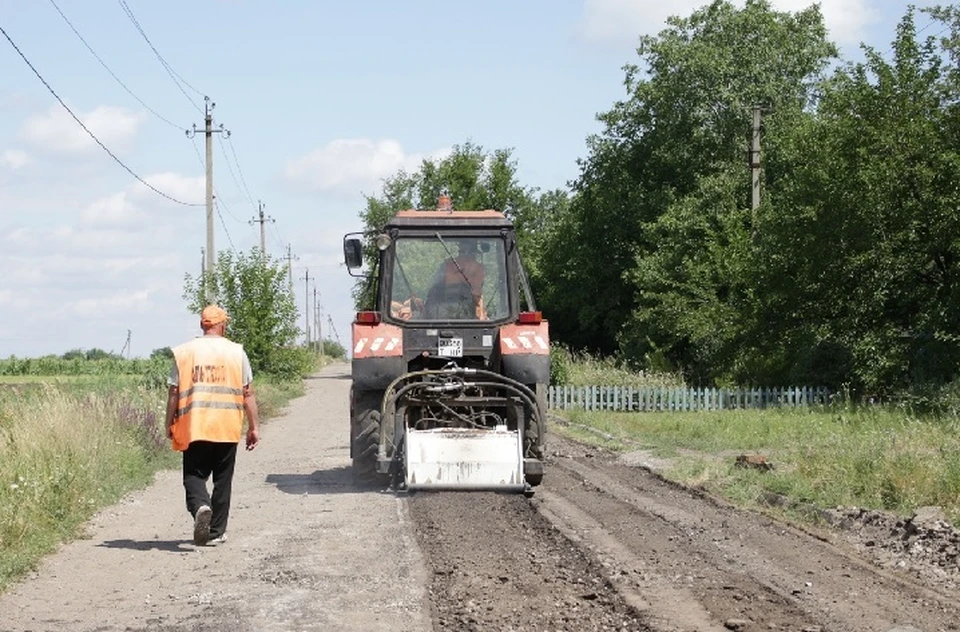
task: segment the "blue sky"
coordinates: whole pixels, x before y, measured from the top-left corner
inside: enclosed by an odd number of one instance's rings
[[[259,244],[259,226],[250,224],[260,200],[265,204],[268,254],[285,260],[288,245],[295,256],[293,276],[302,317],[306,296],[319,293],[324,333],[329,315],[342,342],[349,347],[352,279],[340,265],[342,233],[359,228],[364,193],[376,193],[380,179],[469,140],[489,149],[512,148],[522,184],[547,189],[562,187],[577,175],[577,159],[585,156],[585,138],[600,129],[594,117],[622,97],[623,64],[635,61],[636,36],[661,30],[668,13],[687,14],[702,3],[685,0],[670,3],[641,0],[492,0],[482,3],[419,1],[367,2],[211,0],[125,1],[148,37],[172,70],[188,84],[179,88],[116,0],[56,0],[57,5],[96,53],[137,98],[122,87],[84,46],[49,0],[0,0],[0,25],[68,106],[126,165],[152,185],[179,200],[203,204],[203,134],[191,140],[183,131],[203,124],[203,94],[215,102],[214,120],[231,132],[228,139],[214,138],[214,180],[219,202],[215,248],[245,250]],[[4,38],[0,42],[0,356],[31,356],[97,347],[120,352],[130,330],[131,354],[140,357],[198,334],[197,317],[187,311],[182,295],[184,273],[199,273],[206,228],[204,207],[177,205],[149,191],[98,147],[68,115]],[[847,58],[857,58],[860,41],[885,50],[908,3],[885,0],[824,0],[821,5],[833,38]],[[777,8],[796,11],[810,4],[799,0],[774,0]]]

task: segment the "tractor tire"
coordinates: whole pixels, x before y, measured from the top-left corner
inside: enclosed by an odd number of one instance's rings
[[[534,456],[542,461],[544,460],[544,453],[542,442],[546,428],[528,426],[526,430],[526,439],[533,447],[532,451]],[[538,406],[544,414],[543,424],[544,423],[547,410],[547,384],[529,385],[536,395],[536,401]],[[539,486],[542,482],[543,474],[525,474],[526,483],[532,487]]]
[[[379,450],[381,427],[381,414],[379,410],[379,398],[375,395],[365,394],[352,402],[351,442],[352,471],[355,482],[364,486],[386,487],[389,483],[389,475],[379,474],[377,470],[377,459]]]

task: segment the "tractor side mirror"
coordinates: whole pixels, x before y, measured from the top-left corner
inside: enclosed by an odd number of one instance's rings
[[[354,269],[359,268],[363,265],[362,246],[361,240],[356,238],[345,239],[343,247],[344,251],[344,260],[348,269]]]

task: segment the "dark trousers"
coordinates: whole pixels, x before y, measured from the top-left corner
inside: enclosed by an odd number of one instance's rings
[[[210,538],[217,538],[225,533],[229,515],[232,486],[237,450],[237,443],[218,443],[203,441],[193,441],[183,453],[183,484],[185,491],[186,507],[191,516],[195,515],[200,506],[206,505],[212,508],[212,517],[210,527]],[[213,486],[212,496],[208,491],[206,481],[212,476]]]

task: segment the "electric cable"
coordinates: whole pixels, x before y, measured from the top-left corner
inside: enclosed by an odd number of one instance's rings
[[[183,88],[182,83],[201,96],[206,96],[190,84],[177,73],[173,69],[169,64],[162,56],[153,44],[139,23],[132,11],[124,0],[118,0],[118,1],[128,18],[136,28],[152,50],[171,78],[183,94],[200,113],[204,112]]]
[[[101,65],[129,95],[160,120],[177,129],[181,129],[181,127],[160,114],[146,103],[131,90],[110,68],[74,26],[54,0],[50,0],[51,3],[63,19],[88,50]]]
[[[159,195],[173,202],[186,206],[204,206],[201,204],[184,202],[158,189],[147,182],[122,161],[95,135],[89,129],[66,104],[29,60],[5,30],[0,26],[0,31],[23,60],[60,104],[83,130],[118,164],[138,181]]]
[[[232,138],[228,136],[227,140],[230,146],[238,171],[240,175],[241,182],[243,182],[244,189],[246,190],[247,196],[251,203],[253,205],[253,200],[243,174],[232,140]]]

